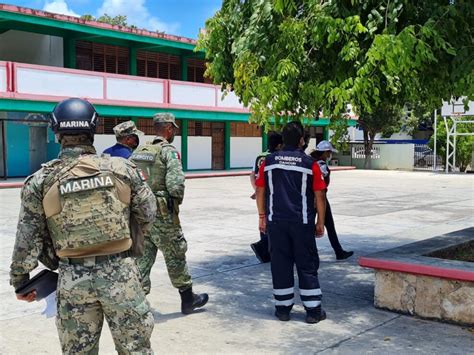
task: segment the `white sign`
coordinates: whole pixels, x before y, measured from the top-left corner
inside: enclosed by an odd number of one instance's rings
[[[464,97],[461,97],[456,100],[451,98],[451,102],[443,101],[443,105],[441,111],[441,116],[467,116],[474,115],[474,101],[469,101],[468,105],[468,109],[465,108],[463,103]]]

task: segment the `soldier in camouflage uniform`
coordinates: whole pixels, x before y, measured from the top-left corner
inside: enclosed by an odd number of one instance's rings
[[[185,177],[182,168],[179,154],[175,147],[171,145],[178,127],[172,114],[166,113],[162,113],[154,115],[154,123],[156,136],[153,142],[140,147],[132,154],[131,159],[147,176],[147,181],[156,197],[158,213],[150,235],[145,238],[145,248],[144,255],[136,260],[141,273],[144,290],[148,295],[151,286],[150,277],[151,269],[155,261],[158,248],[163,254],[173,287],[178,288],[182,301],[181,308],[183,314],[189,314],[196,308],[204,306],[208,300],[208,294],[194,294],[192,290],[192,280],[187,268],[186,259],[187,244],[180,225],[179,216],[179,205],[183,202]]]
[[[156,201],[151,190],[144,182],[134,164],[122,158],[98,157],[92,144],[97,117],[94,107],[86,101],[79,99],[70,99],[60,102],[54,109],[51,122],[61,144],[60,158],[44,164],[42,168],[26,180],[22,192],[22,203],[10,273],[10,282],[16,289],[29,279],[29,273],[38,266],[38,260],[53,269],[58,268],[59,274],[57,290],[57,314],[56,323],[63,353],[98,353],[99,339],[105,315],[119,354],[151,353],[150,338],[155,323],[141,285],[139,272],[133,259],[129,257],[129,250],[133,242],[130,233],[130,221],[132,217],[145,233],[149,230],[156,214]],[[16,295],[19,300],[33,301],[36,295],[34,291],[26,295]]]

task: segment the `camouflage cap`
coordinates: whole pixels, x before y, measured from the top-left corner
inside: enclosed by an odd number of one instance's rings
[[[125,137],[131,135],[138,135],[136,136],[143,134],[143,132],[138,130],[135,125],[136,124],[132,121],[127,121],[116,125],[113,129],[114,133],[117,138]]]
[[[154,115],[153,118],[154,123],[171,123],[177,128],[179,128],[175,121],[175,118],[173,114],[169,113],[158,113]]]

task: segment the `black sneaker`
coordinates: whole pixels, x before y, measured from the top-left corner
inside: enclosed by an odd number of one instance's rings
[[[290,312],[288,311],[283,311],[276,309],[275,312],[275,316],[281,321],[289,321],[290,319]]]
[[[353,255],[355,253],[352,251],[345,251],[343,250],[342,252],[336,255],[336,259],[339,260],[343,260],[347,259]]]
[[[306,323],[313,324],[315,324],[321,321],[326,319],[326,312],[320,307],[322,306],[318,306],[318,307],[310,309],[306,309],[307,312],[306,317]]]

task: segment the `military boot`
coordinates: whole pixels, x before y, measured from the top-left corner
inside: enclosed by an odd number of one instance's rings
[[[208,301],[209,298],[207,293],[199,294],[194,294],[191,287],[184,290],[179,290],[180,295],[182,303],[181,304],[181,310],[183,314],[190,314],[197,308],[203,307]]]

